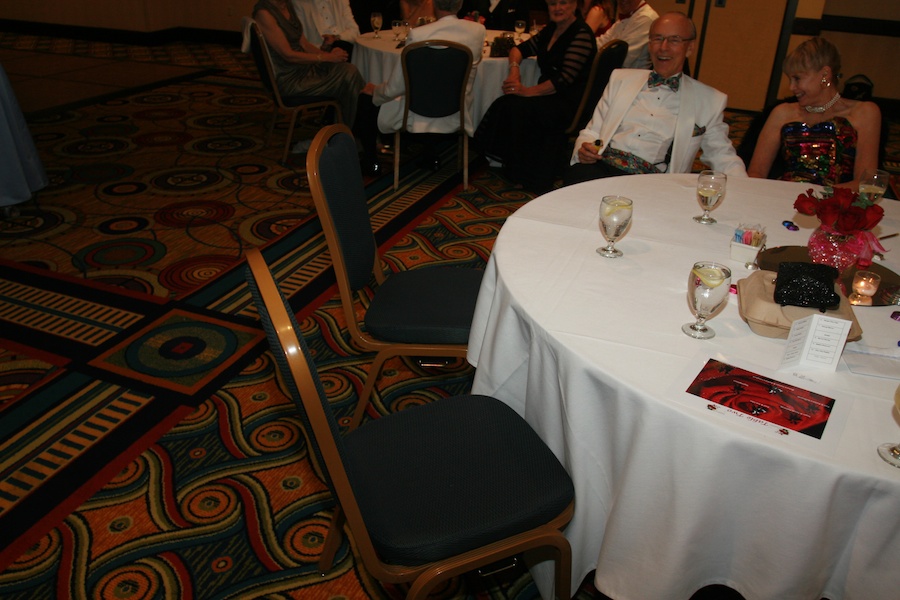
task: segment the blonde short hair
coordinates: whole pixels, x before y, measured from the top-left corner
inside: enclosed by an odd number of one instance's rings
[[[827,66],[831,68],[835,85],[841,76],[841,59],[839,51],[833,44],[821,37],[814,37],[801,44],[784,59],[783,66],[784,74],[791,75],[807,72],[815,72]]]

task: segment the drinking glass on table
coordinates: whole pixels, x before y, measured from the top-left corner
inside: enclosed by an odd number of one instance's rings
[[[697,186],[697,196],[701,207],[705,212],[701,215],[692,218],[697,222],[703,224],[713,224],[718,222],[710,216],[710,211],[716,208],[721,202],[725,194],[727,176],[723,173],[710,170],[703,170],[698,177]]]
[[[875,169],[875,170],[866,169],[860,179],[858,192],[861,195],[865,194],[871,202],[877,202],[885,193],[888,186],[889,178],[889,174],[887,171]]]
[[[407,21],[403,21],[403,41],[406,41],[408,37],[411,27],[410,23]]]
[[[603,197],[599,210],[600,229],[608,242],[606,247],[597,248],[597,252],[601,255],[608,258],[617,258],[623,255],[621,251],[614,248],[614,244],[624,233],[631,221],[633,209],[633,201],[625,197],[612,195]]]
[[[900,468],[900,443],[895,444],[889,443],[884,443],[878,446],[878,455],[894,467]],[[898,386],[894,395],[894,401],[896,409],[900,412],[900,386]]]
[[[514,28],[516,33],[516,40],[517,42],[521,41],[521,36],[525,31],[527,25],[525,20],[516,20],[514,24]]]
[[[370,22],[373,29],[375,33],[374,38],[380,38],[379,33],[383,23],[382,16],[380,12],[371,12]]]
[[[392,20],[392,30],[394,35],[393,40],[398,41],[403,32],[403,21],[399,20]]]
[[[694,264],[689,274],[687,288],[689,303],[692,311],[696,318],[696,322],[684,324],[681,328],[685,334],[697,339],[711,339],[715,333],[705,322],[727,301],[730,290],[731,272],[729,268],[721,264],[709,261],[702,261]]]

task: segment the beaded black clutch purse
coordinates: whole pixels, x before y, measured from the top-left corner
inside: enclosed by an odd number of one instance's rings
[[[510,51],[516,44],[514,38],[508,37],[498,36],[491,42],[490,57],[508,57]]]
[[[828,265],[800,262],[783,262],[779,264],[774,293],[774,299],[776,303],[782,306],[786,305],[818,308],[821,312],[839,306],[841,297],[835,290],[835,281],[839,275],[838,270]]]

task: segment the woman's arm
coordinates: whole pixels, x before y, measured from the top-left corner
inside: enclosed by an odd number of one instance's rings
[[[881,117],[880,110],[876,104],[872,102],[865,101],[859,103],[852,109],[848,118],[857,132],[857,149],[854,166],[854,180],[839,185],[849,187],[855,190],[865,170],[873,170],[879,168],[879,153],[881,129]]]
[[[297,51],[292,48],[283,31],[272,14],[268,10],[262,9],[255,13],[255,19],[258,24],[269,47],[276,52],[284,59],[289,62],[299,64],[305,64],[323,62],[344,62],[348,59],[346,52],[337,48],[329,53],[325,53],[318,49],[301,35],[299,42],[302,51]]]
[[[601,6],[595,3],[587,12],[583,18],[592,32],[597,31],[600,27],[605,27],[609,24],[610,20]]]
[[[787,104],[782,104],[773,109],[765,123],[757,141],[747,172],[749,177],[767,178],[773,164],[780,149],[781,139],[780,129],[786,118],[784,114]]]

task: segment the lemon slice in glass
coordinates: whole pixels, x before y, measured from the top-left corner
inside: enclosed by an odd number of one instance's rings
[[[722,284],[725,280],[725,276],[719,269],[707,267],[698,268],[692,269],[693,274],[700,279],[705,286],[709,288],[715,288]]]
[[[621,210],[631,209],[631,203],[621,200],[611,200],[601,205],[603,206],[604,216],[608,216],[613,214]]]

